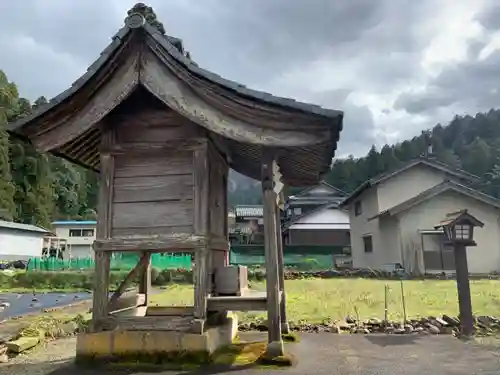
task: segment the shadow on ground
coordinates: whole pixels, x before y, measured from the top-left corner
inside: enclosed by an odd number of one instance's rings
[[[371,335],[363,336],[371,343],[382,347],[391,346],[412,345],[416,343],[420,339],[424,336],[418,335],[380,335]]]

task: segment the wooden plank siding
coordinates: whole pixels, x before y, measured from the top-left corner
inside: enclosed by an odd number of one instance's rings
[[[115,155],[115,171],[113,183],[113,210],[111,234],[113,238],[136,236],[159,236],[174,233],[192,233],[194,221],[194,176],[193,151],[182,149],[182,140],[199,136],[204,132],[198,126],[167,109],[144,109],[136,114],[133,107],[115,116],[116,126],[116,146],[131,146],[139,144],[157,144],[172,145],[171,149],[166,148],[160,152],[132,152]],[[134,118],[129,122],[127,118]]]

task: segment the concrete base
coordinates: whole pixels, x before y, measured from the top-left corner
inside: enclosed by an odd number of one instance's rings
[[[284,345],[282,340],[278,341],[276,341],[268,343],[268,344],[266,352],[266,356],[270,358],[280,357],[284,355]]]
[[[237,317],[229,313],[225,320],[216,326],[208,326],[204,333],[200,334],[172,331],[145,331],[119,330],[80,334],[77,338],[76,359],[94,359],[114,357],[115,358],[142,355],[146,356],[160,353],[166,355],[170,353],[201,353],[211,355],[218,349],[231,344],[237,333],[238,325]]]

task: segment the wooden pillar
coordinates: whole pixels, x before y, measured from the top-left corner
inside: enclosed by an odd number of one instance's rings
[[[210,231],[209,222],[209,177],[207,148],[205,144],[204,147],[194,152],[194,230],[197,235],[208,236]],[[209,280],[209,263],[209,246],[208,241],[195,250],[194,258],[195,268],[193,273],[194,277],[194,317],[196,322],[193,326],[193,332],[198,333],[202,332],[207,313],[207,303]]]
[[[457,284],[460,319],[461,334],[468,337],[474,335],[474,326],[472,308],[470,290],[467,257],[466,246],[462,244],[454,244],[454,248],[456,271],[456,278]]]
[[[141,268],[139,276],[139,285],[138,292],[141,294],[145,294],[145,305],[147,306],[151,292],[152,287],[151,272],[152,265],[151,262],[151,252],[144,252],[143,255],[147,257],[147,259]]]
[[[106,239],[111,237],[112,202],[114,169],[114,157],[109,154],[100,154],[100,179],[98,203],[98,219],[96,231],[96,239]],[[111,252],[107,251],[96,251],[95,256],[95,272],[93,296],[92,325],[92,330],[97,331],[99,328],[98,320],[108,315],[108,298],[110,278],[110,270]],[[101,141],[103,148],[112,145],[114,138],[112,129],[103,129]]]
[[[274,357],[283,355],[284,351],[281,333],[280,306],[280,293],[278,263],[278,256],[277,233],[276,222],[277,196],[274,190],[274,173],[276,166],[276,162],[272,154],[265,150],[262,156],[262,181],[264,212],[265,261],[266,275],[267,308],[268,342],[267,355]]]
[[[277,257],[279,285],[281,295],[280,308],[281,332],[284,333],[289,333],[290,331],[286,311],[286,295],[284,285],[284,262],[283,239],[281,225],[280,208],[279,210],[279,206],[276,210],[276,224],[277,232],[276,230],[277,246]]]

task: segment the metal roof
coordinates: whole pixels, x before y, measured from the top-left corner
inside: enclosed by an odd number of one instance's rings
[[[0,221],[0,227],[8,229],[24,231],[29,232],[36,232],[46,234],[52,233],[51,232],[43,228],[34,225],[18,223],[1,220]]]
[[[82,220],[83,221],[75,220],[69,220],[67,221],[55,221],[51,224],[56,226],[59,225],[63,226],[66,225],[96,225],[97,223],[97,221],[87,220],[88,221]]]

